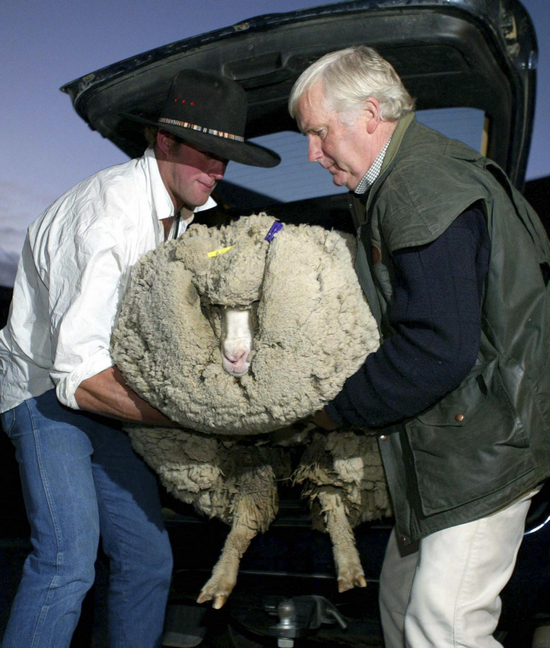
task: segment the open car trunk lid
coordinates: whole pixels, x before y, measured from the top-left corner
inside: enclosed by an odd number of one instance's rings
[[[139,126],[122,118],[120,113],[129,111],[152,115],[159,110],[173,76],[183,68],[198,68],[222,74],[241,83],[248,93],[249,107],[246,137],[252,137],[285,130],[297,130],[287,111],[288,94],[297,77],[311,63],[327,52],[358,44],[371,45],[393,64],[420,109],[452,107],[476,107],[485,113],[484,140],[480,150],[503,167],[517,186],[522,187],[530,142],[535,98],[536,38],[531,20],[519,0],[356,0],[287,13],[264,15],[226,28],[183,40],[143,53],[84,76],[62,87],[70,96],[76,111],[87,123],[131,157],[140,156],[146,145]]]

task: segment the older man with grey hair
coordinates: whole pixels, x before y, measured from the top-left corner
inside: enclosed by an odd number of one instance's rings
[[[308,159],[331,172],[335,184],[350,189],[358,243],[356,270],[382,334],[382,345],[346,383],[340,395],[314,418],[319,425],[332,430],[345,422],[380,430],[379,440],[395,514],[395,527],[389,541],[381,574],[380,607],[387,648],[491,647],[500,645],[493,636],[500,614],[500,592],[512,574],[531,499],[550,474],[549,419],[550,374],[549,315],[550,244],[540,220],[497,165],[470,148],[417,123],[413,101],[392,66],[370,47],[354,47],[325,55],[301,74],[290,96],[289,109],[309,141]]]

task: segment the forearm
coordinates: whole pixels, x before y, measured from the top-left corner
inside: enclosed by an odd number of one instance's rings
[[[83,410],[104,416],[120,420],[169,427],[178,427],[178,425],[137,395],[125,382],[120,370],[115,366],[105,370],[83,381],[76,390],[75,397],[79,407]]]

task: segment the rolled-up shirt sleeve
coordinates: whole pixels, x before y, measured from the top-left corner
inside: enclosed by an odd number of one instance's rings
[[[53,365],[50,372],[60,402],[74,409],[79,409],[74,394],[81,382],[114,365],[109,350],[111,334],[121,295],[127,282],[128,270],[123,262],[123,251],[117,241],[117,237],[103,225],[89,227],[74,238],[74,254],[60,256],[52,260],[50,286],[51,332]]]

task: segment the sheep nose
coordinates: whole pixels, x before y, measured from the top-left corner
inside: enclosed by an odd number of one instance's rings
[[[246,359],[242,357],[235,362],[230,361],[224,357],[222,364],[224,370],[231,375],[235,377],[239,377],[243,376],[248,373],[250,367],[250,363],[246,361]]]
[[[247,355],[244,351],[243,353],[239,354],[241,355],[234,353],[224,354],[225,358],[231,362],[234,363],[238,362],[239,360]]]
[[[240,377],[244,375],[248,372],[250,365],[248,358],[250,350],[248,347],[244,348],[242,346],[234,347],[233,348],[224,346],[222,352],[222,366],[225,371],[231,375],[236,377]]]

